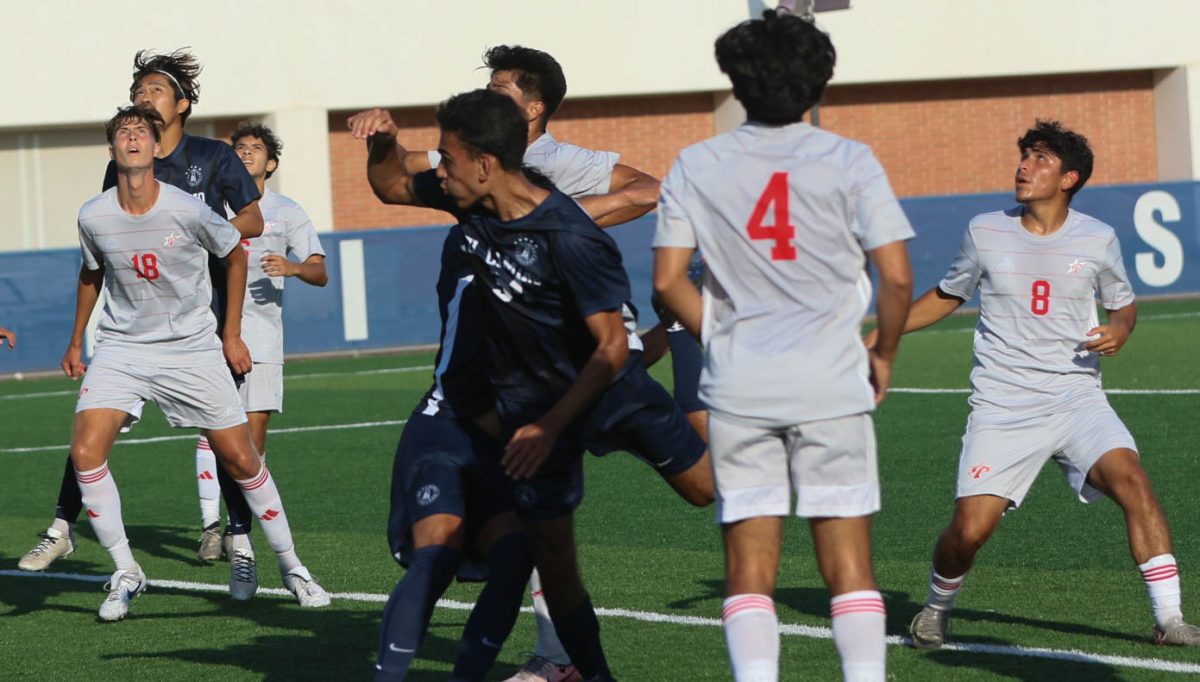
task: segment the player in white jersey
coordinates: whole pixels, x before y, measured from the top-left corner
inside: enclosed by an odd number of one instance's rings
[[[727,595],[723,610],[723,624],[735,680],[773,681],[779,678],[779,629],[774,606],[783,518],[792,512],[809,520],[820,573],[830,591],[833,636],[846,680],[885,680],[885,607],[873,576],[870,549],[870,516],[880,508],[875,439],[870,413],[885,394],[911,294],[911,275],[905,242],[914,235],[878,161],[867,146],[812,127],[801,118],[818,101],[833,71],[836,53],[827,35],[798,17],[772,11],[732,28],[716,41],[717,61],[747,113],[747,122],[732,131],[684,149],[663,183],[655,239],[654,287],[666,306],[706,347],[699,395],[709,410],[709,434],[726,559]],[[867,259],[878,269],[880,342],[869,352],[857,342],[871,294]],[[688,270],[697,248],[706,262],[702,295],[688,278]]]
[[[975,332],[971,408],[959,462],[954,515],[935,546],[926,604],[911,622],[912,643],[916,648],[937,648],[945,643],[949,614],[967,571],[1008,510],[1019,506],[1046,461],[1054,459],[1083,503],[1108,495],[1124,510],[1131,554],[1144,579],[1156,624],[1153,637],[1161,644],[1200,646],[1200,630],[1184,621],[1181,609],[1181,589],[1167,522],[1140,462],[1134,439],[1109,405],[1100,385],[1100,357],[1118,354],[1135,326],[1137,312],[1116,234],[1110,226],[1069,208],[1070,201],[1090,176],[1094,157],[1086,139],[1053,121],[1040,121],[1017,142],[1021,157],[1015,173],[1015,209],[980,215],[971,220],[959,253],[942,282],[915,301],[904,331],[918,330],[945,318],[979,290],[981,314]],[[1107,324],[1098,324],[1096,297],[1107,312]]]
[[[243,336],[253,359],[253,370],[238,387],[256,449],[266,461],[266,435],[271,414],[282,412],[283,396],[283,337],[282,308],[285,277],[294,277],[310,285],[322,287],[328,282],[323,249],[309,217],[296,201],[266,188],[265,182],[278,167],[282,143],[267,126],[245,122],[230,135],[234,150],[259,189],[264,226],[261,236],[241,241],[248,255],[247,295],[243,312]],[[220,558],[222,547],[219,523],[220,489],[216,479],[215,460],[207,440],[201,436],[196,448],[196,466],[203,532],[197,557],[210,561]],[[286,257],[295,255],[299,262],[293,262]]]
[[[305,603],[306,597],[328,599],[296,556],[287,519],[275,483],[254,450],[229,369],[243,373],[251,368],[250,354],[240,337],[246,261],[237,229],[201,202],[154,177],[154,157],[158,150],[160,116],[153,109],[130,106],[119,110],[105,128],[117,172],[117,185],[85,203],[79,214],[79,235],[83,259],[73,331],[62,365],[68,377],[85,377],[79,394],[70,452],[86,511],[97,537],[117,565],[99,613],[101,620],[116,621],[127,615],[130,602],[146,588],[146,578],[132,554],[123,527],[120,497],[106,463],[116,437],[138,421],[145,400],[155,401],[172,426],[204,429],[223,465],[237,481],[278,556],[284,583]],[[226,324],[218,338],[207,264],[209,253],[224,259],[229,293]],[[108,292],[90,368],[82,360],[83,335],[103,284]]]

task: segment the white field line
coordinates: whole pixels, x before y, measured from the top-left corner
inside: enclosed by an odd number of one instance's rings
[[[408,419],[392,420],[343,424],[323,425],[274,429],[267,430],[269,435],[324,431],[355,429],[404,425]],[[182,440],[193,440],[197,439],[197,433],[193,432],[187,434],[133,439],[119,439],[115,445],[135,445]],[[53,451],[68,451],[69,445],[63,445],[0,449],[0,454],[8,454]]]
[[[950,650],[989,654],[1060,660],[1079,663],[1117,666],[1173,673],[1200,673],[1200,665],[1156,659],[1097,654],[1075,650],[1063,650],[1004,645],[965,643],[952,643],[943,648]],[[652,623],[661,623],[682,626],[721,628],[723,622],[716,618],[676,615],[637,610],[596,607],[597,616],[608,618],[620,618]],[[108,576],[65,573],[32,573],[14,570],[0,570],[0,577],[56,579],[79,582],[102,583],[108,580]],[[149,580],[149,587],[196,592],[228,592],[227,585],[173,580]],[[832,639],[832,631],[826,627],[797,624],[780,624],[780,634],[820,639]],[[382,604],[387,601],[389,595],[357,592],[342,592],[329,595],[336,600]],[[474,604],[440,598],[436,606],[445,609],[467,611],[473,608]],[[258,594],[292,598],[290,592],[281,588],[258,588]],[[890,636],[885,639],[891,646],[909,645],[908,637]],[[532,614],[532,607],[523,607],[521,613]]]

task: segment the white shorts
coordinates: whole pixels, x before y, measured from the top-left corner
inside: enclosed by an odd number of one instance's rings
[[[1052,458],[1057,462],[1081,501],[1087,503],[1100,499],[1104,495],[1086,483],[1087,475],[1093,465],[1106,453],[1117,448],[1138,449],[1131,434],[1101,394],[1096,400],[1088,399],[1070,412],[1038,416],[1012,424],[997,425],[983,423],[974,412],[969,419],[959,463],[957,498],[984,494],[1007,498],[1013,507],[1019,506],[1046,462]]]
[[[246,412],[270,412],[281,413],[283,401],[283,368],[282,364],[253,363],[252,371],[245,375],[243,380],[237,388],[239,397]]]
[[[186,368],[161,368],[146,366],[138,367],[112,362],[101,361],[90,365],[85,373],[75,412],[100,408],[118,409],[129,414],[122,431],[129,431],[140,419],[144,401],[151,401],[157,404],[172,427],[181,428],[185,427],[218,430],[234,427],[247,421],[228,367],[224,363]]]
[[[775,429],[748,426],[729,421],[709,412],[709,445],[714,467],[719,523],[730,523],[753,517],[789,515],[792,489],[796,491],[795,515],[806,518],[863,516],[875,513],[881,508],[875,435],[870,414],[860,414]]]

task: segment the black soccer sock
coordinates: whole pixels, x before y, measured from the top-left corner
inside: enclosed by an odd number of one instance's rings
[[[473,608],[463,632],[451,678],[455,682],[471,682],[482,680],[494,662],[503,644],[516,622],[533,565],[528,536],[520,531],[507,534],[493,544],[489,559],[489,577]]]
[[[394,589],[383,612],[379,649],[374,679],[378,682],[386,680],[400,680],[405,677],[427,628],[435,603],[454,578],[461,554],[459,550],[442,545],[432,545],[415,550],[405,575]]]
[[[68,456],[59,492],[55,514],[56,518],[61,519],[70,524],[76,523],[82,510],[82,494],[71,458]]]
[[[227,473],[223,465],[218,457],[216,469],[218,480],[229,518],[228,531],[235,535],[249,534],[253,517],[240,485]]]
[[[551,618],[559,638],[574,664],[586,680],[608,680],[612,677],[602,647],[600,637],[600,626],[589,596],[585,596],[584,601],[570,613],[562,617],[551,612]]]

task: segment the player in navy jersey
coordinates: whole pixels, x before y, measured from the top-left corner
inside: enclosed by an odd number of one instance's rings
[[[263,231],[263,220],[258,204],[260,194],[253,180],[229,145],[217,140],[187,135],[183,128],[199,96],[198,77],[202,68],[191,53],[180,50],[163,56],[140,50],[134,57],[134,70],[129,93],[132,104],[153,108],[162,118],[161,141],[154,163],[156,177],[189,193],[209,206],[217,215],[225,217],[227,206],[234,214],[229,220],[244,238],[258,237]],[[69,460],[60,487],[55,520],[38,545],[20,560],[19,567],[25,570],[43,570],[56,559],[74,551],[72,528],[82,509],[82,497]],[[243,494],[234,481],[218,466],[218,477],[230,517],[229,528],[241,553],[232,569],[230,586],[235,598],[248,599],[257,590],[257,573],[248,537],[251,515]],[[209,258],[209,267],[213,285],[213,305],[220,332],[224,317],[224,271],[219,259]],[[117,169],[111,161],[105,173],[103,189],[115,186]]]

